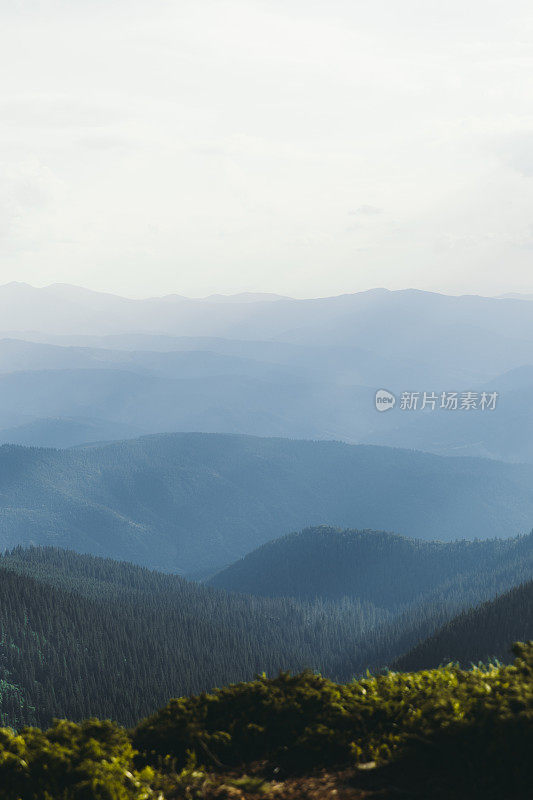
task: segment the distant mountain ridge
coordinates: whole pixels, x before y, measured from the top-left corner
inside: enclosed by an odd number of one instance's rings
[[[473,367],[473,354],[483,363],[503,355],[502,346],[513,342],[518,363],[508,364],[512,354],[507,353],[507,369],[527,362],[530,351],[524,348],[533,341],[533,325],[528,301],[474,296],[454,296],[409,289],[394,291],[375,289],[348,295],[304,300],[282,297],[274,301],[221,301],[191,299],[175,295],[159,298],[131,299],[65,285],[53,285],[40,289],[24,284],[8,284],[0,287],[0,316],[3,331],[39,331],[51,334],[77,334],[144,333],[253,339],[274,339],[297,343],[357,345],[380,353],[399,354],[411,351],[418,359],[424,351],[426,362],[432,348],[443,363],[449,359],[467,359]],[[462,339],[463,353],[455,352],[453,346],[458,336]],[[395,337],[391,340],[386,331],[395,329]],[[500,362],[496,372],[504,371],[506,365]],[[425,337],[418,336],[421,324],[425,330]]]
[[[25,446],[48,448],[66,448],[98,442],[109,442],[117,439],[136,438],[145,432],[127,424],[101,419],[61,417],[37,419],[28,423],[6,429],[0,429],[0,444],[15,444]]]
[[[195,572],[220,569],[266,542],[293,530],[319,524],[388,530],[425,539],[441,539],[509,537],[531,529],[533,514],[533,466],[505,464],[481,459],[450,459],[410,451],[339,443],[227,435],[187,433],[151,436],[110,444],[61,451],[11,446],[0,447],[0,548],[24,544],[50,544],[92,554],[128,560],[167,571]]]
[[[445,455],[470,455],[514,461],[533,461],[533,408],[526,399],[533,390],[533,367],[526,364],[471,389],[495,391],[498,396],[496,411],[443,411],[438,408],[430,413],[394,410],[382,415],[375,412],[375,386],[415,385],[422,380],[419,368],[408,361],[381,359],[357,348],[312,348],[269,342],[242,342],[227,340],[164,340],[178,349],[156,351],[63,346],[4,339],[0,343],[0,442],[63,447],[96,440],[89,429],[85,439],[83,425],[76,432],[71,420],[90,420],[89,427],[103,429],[96,439],[109,440],[165,431],[198,431],[346,441],[417,449]],[[423,385],[437,387],[438,374],[429,374]],[[49,420],[56,420],[54,437]],[[390,382],[379,380],[388,374]],[[451,386],[461,386],[457,378]]]
[[[119,439],[134,432],[196,431],[333,440],[410,448],[446,455],[472,456],[533,463],[533,407],[526,399],[533,390],[533,319],[530,300],[446,295],[409,289],[396,291],[377,289],[337,297],[300,299],[249,294],[194,299],[173,295],[160,298],[132,299],[58,284],[40,289],[23,284],[0,285],[0,441],[14,429],[35,424],[35,444],[84,444],[84,427],[76,432],[69,419],[90,419],[106,439]],[[373,398],[377,389],[388,389],[399,398],[402,392],[483,391],[489,389],[499,394],[497,408],[489,413],[401,411],[399,402],[386,414],[377,414]],[[54,440],[48,419],[65,419]],[[46,428],[51,439],[40,437],[40,427]],[[117,422],[115,432],[107,424]]]

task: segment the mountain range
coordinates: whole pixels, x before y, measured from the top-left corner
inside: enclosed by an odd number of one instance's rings
[[[23,284],[0,286],[0,485],[0,722],[5,725],[46,724],[56,715],[115,717],[128,725],[175,694],[209,690],[213,685],[252,678],[255,673],[310,669],[344,682],[368,669],[432,667],[448,659],[464,663],[497,657],[506,661],[512,639],[532,637],[533,479],[533,305],[530,297],[456,297],[424,292],[375,290],[337,297],[304,300],[249,294],[194,299],[175,296],[135,300],[58,284],[39,289]],[[453,392],[495,393],[495,410],[405,409],[401,394]],[[375,393],[380,389],[395,393],[397,403],[384,414],[376,410]]]
[[[478,370],[484,362],[494,364],[500,359],[519,358],[524,352],[524,344],[533,342],[533,326],[530,301],[526,299],[444,295],[414,290],[389,291],[385,289],[375,289],[350,295],[304,300],[290,298],[254,297],[243,303],[240,298],[212,299],[194,299],[173,295],[158,298],[130,299],[62,284],[54,284],[40,289],[19,282],[0,286],[0,306],[3,332],[38,332],[51,335],[135,333],[169,334],[175,336],[211,336],[234,339],[259,340],[274,340],[297,343],[354,345],[390,355],[413,353],[418,359],[423,351],[428,362],[445,355],[447,360],[460,360],[464,363],[476,353]],[[452,344],[462,340],[463,352],[454,354]],[[514,354],[505,353],[502,344],[513,342]]]
[[[307,300],[256,295],[194,299],[175,296],[135,300],[58,284],[40,289],[23,284],[0,285],[0,395],[0,442],[62,447],[176,431],[195,431],[334,440],[409,448],[445,455],[478,456],[514,462],[533,462],[533,411],[528,399],[533,389],[533,328],[530,298],[456,297],[412,290],[393,292],[381,289],[336,297]],[[425,393],[494,391],[498,396],[496,408],[490,411],[441,410],[409,411],[401,408],[402,392]],[[374,395],[379,388],[396,393],[396,406],[384,414],[376,413]]]
[[[450,458],[391,448],[232,435],[190,433],[149,436],[121,442],[59,450],[5,445],[0,448],[0,548],[10,548],[19,544],[46,544],[129,561],[164,570],[184,573],[215,572],[268,541],[297,529],[320,524],[386,530],[427,540],[507,538],[530,530],[533,517],[533,466],[508,464],[484,459]]]

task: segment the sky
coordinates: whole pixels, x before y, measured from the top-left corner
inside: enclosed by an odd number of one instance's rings
[[[410,287],[453,293],[533,292],[533,5],[519,0],[438,0],[305,0],[247,0],[240,2],[193,0],[16,0],[0,4],[0,283],[18,279],[37,285],[66,282],[135,297],[173,292],[200,297],[214,292],[267,291],[301,297],[330,295],[382,286],[392,289]]]

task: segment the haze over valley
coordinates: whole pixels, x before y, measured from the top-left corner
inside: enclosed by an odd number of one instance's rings
[[[444,455],[478,456],[514,462],[532,462],[532,413],[527,397],[533,385],[533,319],[531,299],[441,295],[410,290],[394,292],[382,290],[315,300],[252,296],[195,300],[174,296],[136,301],[61,285],[38,289],[22,284],[0,286],[1,333],[0,346],[0,442],[57,447],[129,438],[151,433],[189,431],[336,440],[416,449]],[[497,392],[497,406],[486,413],[442,410],[439,402],[433,413],[400,409],[401,392],[436,393]],[[382,388],[395,392],[399,403],[387,414],[376,414],[373,395]]]

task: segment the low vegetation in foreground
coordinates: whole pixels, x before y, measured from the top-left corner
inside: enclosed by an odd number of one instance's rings
[[[0,784],[4,800],[168,800],[173,798],[312,797],[369,798],[410,797],[414,798],[506,800],[529,797],[533,783],[533,642],[514,645],[515,662],[508,666],[493,664],[464,670],[454,665],[413,673],[391,672],[340,685],[309,672],[294,676],[284,673],[273,679],[262,677],[195,696],[176,699],[129,731],[112,722],[93,719],[80,723],[58,720],[46,731],[27,727],[17,732],[0,728]]]

